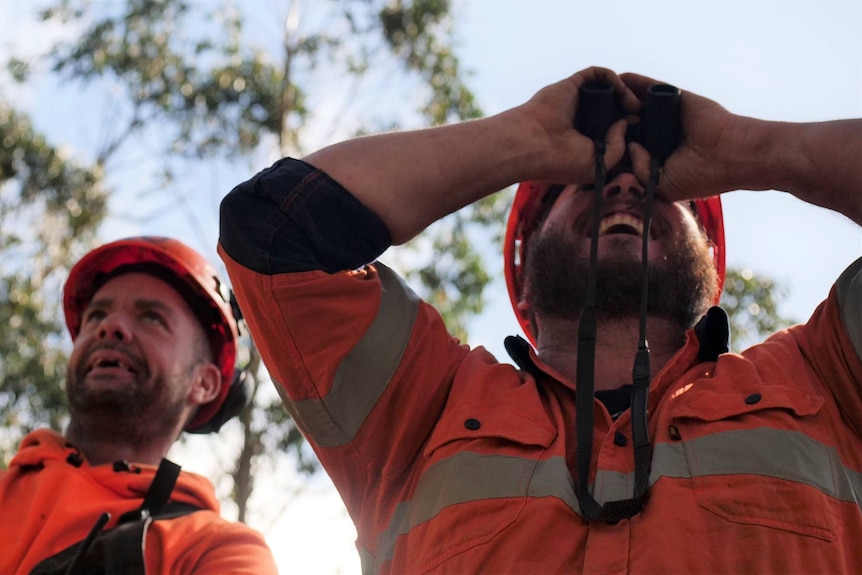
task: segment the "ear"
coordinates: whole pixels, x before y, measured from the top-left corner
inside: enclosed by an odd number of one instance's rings
[[[195,368],[195,374],[192,385],[189,391],[188,399],[191,404],[199,406],[210,402],[218,396],[223,384],[221,371],[214,363],[202,363]]]

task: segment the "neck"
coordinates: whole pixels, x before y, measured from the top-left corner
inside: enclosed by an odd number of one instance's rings
[[[132,430],[130,434],[119,424],[105,426],[104,424],[88,425],[73,417],[64,435],[72,443],[78,448],[91,465],[99,465],[120,460],[147,465],[158,465],[167,454],[179,433],[158,435]],[[103,429],[108,426],[112,429]]]
[[[616,319],[602,320],[597,321],[595,361],[595,391],[615,389],[632,382],[632,369],[639,341],[639,320],[636,316]],[[540,330],[537,349],[539,358],[572,382],[576,382],[578,338],[578,321],[539,318]],[[684,343],[686,330],[676,323],[666,319],[650,317],[647,322],[647,336],[650,352],[651,377],[655,376]]]

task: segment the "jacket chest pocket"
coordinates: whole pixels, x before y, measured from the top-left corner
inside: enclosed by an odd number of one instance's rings
[[[765,386],[761,392],[739,397],[732,392],[708,401],[694,401],[674,411],[673,416],[698,504],[704,509],[730,522],[781,529],[829,541],[834,539],[838,528],[836,514],[829,511],[838,501],[841,462],[834,449],[807,435],[804,430],[813,424],[823,403],[822,398],[792,388]]]
[[[419,573],[441,567],[447,560],[465,553],[478,557],[494,546],[486,545],[516,520],[526,504],[531,480],[539,462],[556,437],[556,432],[537,397],[535,403],[504,402],[497,398],[488,398],[484,401],[463,401],[449,407],[439,421],[424,450],[426,465],[413,490],[409,505],[402,509],[403,523],[393,544],[393,572]]]
[[[424,455],[432,461],[447,457],[455,453],[467,451],[483,454],[491,454],[532,457],[548,448],[556,437],[557,431],[545,410],[534,386],[525,384],[513,389],[508,390],[495,397],[469,398],[447,407],[425,447]]]

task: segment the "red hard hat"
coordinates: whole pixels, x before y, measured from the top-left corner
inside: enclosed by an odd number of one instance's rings
[[[519,309],[518,304],[523,286],[523,265],[527,243],[536,226],[541,211],[542,199],[552,184],[542,182],[522,182],[517,189],[507,224],[504,247],[504,271],[510,300],[521,327],[530,340],[535,345],[534,337],[530,329],[529,319],[524,310]],[[715,267],[718,274],[718,288],[715,298],[716,304],[720,296],[726,275],[725,258],[725,239],[721,201],[717,195],[712,197],[694,200],[695,211],[698,219],[705,230],[711,245]]]
[[[67,327],[74,342],[80,332],[82,315],[96,291],[117,271],[140,271],[153,274],[170,284],[185,298],[203,326],[209,340],[215,364],[219,366],[222,374],[222,385],[219,397],[200,407],[186,427],[187,431],[197,428],[209,422],[222,406],[233,382],[237,350],[238,326],[231,307],[228,289],[218,278],[215,270],[203,256],[178,240],[164,237],[145,236],[126,238],[106,244],[86,254],[72,269],[64,286],[63,303]]]

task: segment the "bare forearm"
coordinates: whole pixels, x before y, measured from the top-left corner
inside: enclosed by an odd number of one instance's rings
[[[611,83],[627,111],[637,110],[638,100],[614,73],[604,68],[589,68],[542,89],[523,105],[485,119],[418,131],[386,134],[336,144],[308,156],[305,161],[324,170],[383,220],[394,243],[403,243],[443,216],[517,182],[535,180],[569,183],[588,183],[594,176],[593,142],[573,129],[579,87],[584,81],[599,80]],[[606,159],[611,166],[623,156],[625,121],[619,121],[608,131]]]
[[[765,130],[767,141],[766,147],[769,160],[760,187],[786,191],[807,202],[838,211],[862,226],[862,120],[841,120],[837,121],[799,124],[781,123],[766,123]]]
[[[305,160],[328,173],[383,220],[396,244],[406,242],[436,220],[462,207],[518,181],[523,175],[531,172],[536,161],[526,134],[516,112],[509,112],[484,119],[431,129],[375,135],[339,143],[311,154]]]

